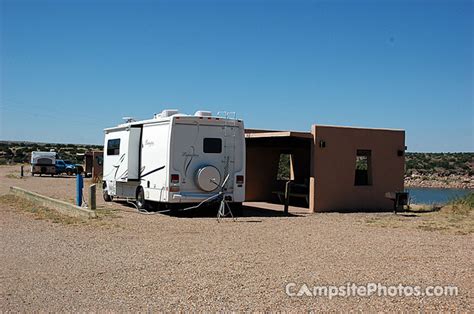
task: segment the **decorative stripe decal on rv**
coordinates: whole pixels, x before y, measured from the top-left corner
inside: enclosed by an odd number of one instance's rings
[[[119,180],[123,180],[127,179],[128,173],[128,169],[126,170],[119,176]]]
[[[165,168],[165,166],[160,166],[162,167],[157,168],[146,173],[140,176],[142,177],[142,178],[152,173],[156,172]]]
[[[183,167],[184,171],[184,175],[186,178],[188,169],[194,157],[199,157],[199,155],[197,154],[195,154],[195,149],[194,145],[189,147],[193,150],[192,151],[191,153],[185,152],[184,151],[182,155],[185,156]],[[188,158],[188,157],[190,157],[189,161]]]
[[[117,176],[117,173],[125,157],[125,153],[121,155],[119,159],[119,164],[115,165],[112,165],[112,167],[111,171],[106,174],[103,175],[103,177],[107,177],[111,175],[114,171],[115,169],[114,178],[115,180]]]
[[[118,178],[117,177],[117,173],[125,157],[125,152],[119,159],[119,163],[118,165],[114,165],[112,166],[116,168],[114,176],[114,179]]]

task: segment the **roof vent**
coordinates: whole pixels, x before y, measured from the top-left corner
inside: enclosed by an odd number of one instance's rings
[[[194,116],[203,117],[211,117],[212,115],[211,111],[196,111],[194,115]]]

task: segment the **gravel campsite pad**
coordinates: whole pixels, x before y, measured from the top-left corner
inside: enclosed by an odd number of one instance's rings
[[[227,220],[219,223],[212,217],[177,217],[163,214],[143,215],[127,204],[98,202],[100,218],[87,221],[61,218],[27,202],[6,195],[10,186],[16,186],[73,203],[75,184],[73,177],[18,177],[18,166],[1,166],[0,171],[0,275],[0,311],[84,311],[107,310],[117,311],[190,310],[370,310],[386,311],[431,310],[470,311],[473,300],[473,233],[447,230],[431,230],[415,227],[422,215],[400,216],[395,224],[388,223],[392,213],[333,213],[302,215],[287,217],[254,214],[233,221]],[[310,286],[379,283],[383,285],[456,286],[459,290],[458,295],[436,297],[364,296],[336,297],[288,296],[284,289],[293,283],[291,287]]]

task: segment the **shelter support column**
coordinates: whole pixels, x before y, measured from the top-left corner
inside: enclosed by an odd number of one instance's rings
[[[312,140],[311,144],[310,163],[310,168],[309,189],[309,210],[312,212],[316,212],[316,191],[315,168],[315,162],[316,158],[315,154],[316,150],[315,148],[316,142],[316,126],[312,125],[311,129],[311,133],[313,137]]]

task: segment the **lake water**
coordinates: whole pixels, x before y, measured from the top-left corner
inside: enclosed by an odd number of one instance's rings
[[[453,189],[431,188],[407,188],[406,190],[410,193],[411,203],[416,204],[432,204],[434,203],[439,204],[443,204],[449,202],[449,201],[458,197],[464,196],[474,191],[474,190],[470,189]]]

